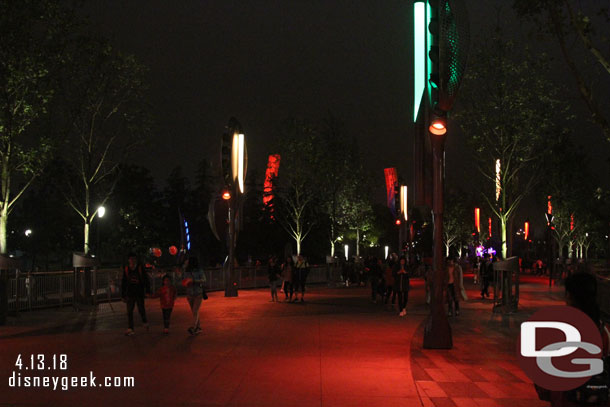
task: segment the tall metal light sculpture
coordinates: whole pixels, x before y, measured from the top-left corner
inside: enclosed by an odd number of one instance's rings
[[[467,12],[462,0],[415,0],[414,5],[414,91],[413,118],[415,125],[414,156],[415,176],[415,203],[421,206],[431,206],[433,215],[434,231],[433,291],[430,315],[426,323],[423,344],[425,348],[447,349],[452,347],[451,331],[443,305],[444,279],[443,224],[444,166],[444,148],[447,131],[447,114],[454,104],[465,68],[469,37]]]
[[[211,200],[208,217],[213,233],[220,239],[226,236],[228,255],[224,268],[225,278],[225,297],[236,297],[238,293],[238,279],[235,272],[235,250],[238,228],[236,224],[245,192],[245,181],[247,170],[247,154],[245,138],[241,125],[236,119],[232,117],[225,128],[221,143],[221,168],[223,183],[220,193]],[[221,207],[226,204],[226,218]],[[228,229],[228,233],[225,234],[223,229]]]

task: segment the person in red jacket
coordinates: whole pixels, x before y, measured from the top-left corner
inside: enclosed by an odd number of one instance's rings
[[[169,331],[170,319],[174,304],[177,293],[176,289],[171,283],[171,277],[167,274],[163,276],[162,285],[153,296],[155,298],[160,298],[160,305],[162,310],[163,316],[164,328],[163,332],[168,335]]]

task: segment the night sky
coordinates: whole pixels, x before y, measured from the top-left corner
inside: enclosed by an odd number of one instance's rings
[[[277,124],[290,116],[319,120],[329,112],[345,123],[349,133],[355,135],[366,158],[366,166],[374,175],[376,201],[384,201],[383,167],[397,166],[400,175],[411,180],[412,53],[411,16],[412,1],[408,0],[263,0],[243,1],[221,0],[148,0],[144,1],[98,0],[88,2],[85,10],[92,22],[92,30],[108,36],[120,49],[134,54],[149,68],[150,98],[157,126],[148,144],[134,157],[136,162],[150,168],[161,186],[172,167],[182,165],[187,175],[191,175],[202,156],[218,163],[220,135],[230,116],[235,116],[241,121],[246,134],[250,160],[249,168],[256,168],[262,176]],[[486,2],[471,0],[467,2],[471,20],[472,42],[484,40],[486,31],[499,15],[516,38],[525,38],[526,25],[515,22],[509,2],[496,0]],[[473,173],[463,147],[463,138],[455,131],[449,133],[447,149],[447,176],[450,183],[468,185]],[[607,174],[610,148],[594,125],[583,122],[578,139],[592,153],[594,170]],[[571,81],[564,94],[582,109],[583,117],[588,117]],[[558,52],[555,43],[539,43],[539,47],[551,53]],[[496,10],[501,3],[504,7],[501,13]]]

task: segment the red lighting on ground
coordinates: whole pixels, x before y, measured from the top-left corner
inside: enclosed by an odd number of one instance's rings
[[[224,191],[222,195],[222,197],[224,200],[228,200],[231,199],[231,195],[229,191]]]

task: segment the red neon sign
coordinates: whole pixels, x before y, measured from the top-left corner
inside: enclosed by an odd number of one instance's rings
[[[488,226],[489,238],[493,237],[492,236],[492,219],[490,216],[488,219]]]
[[[386,184],[387,196],[387,204],[393,215],[396,216],[396,211],[401,208],[395,208],[395,185],[397,185],[398,181],[396,168],[385,168],[384,171]]]
[[[264,184],[263,193],[263,202],[265,206],[269,205],[273,198],[273,178],[277,177],[279,173],[280,159],[280,154],[273,154],[269,155]],[[273,211],[272,206],[269,210]]]

